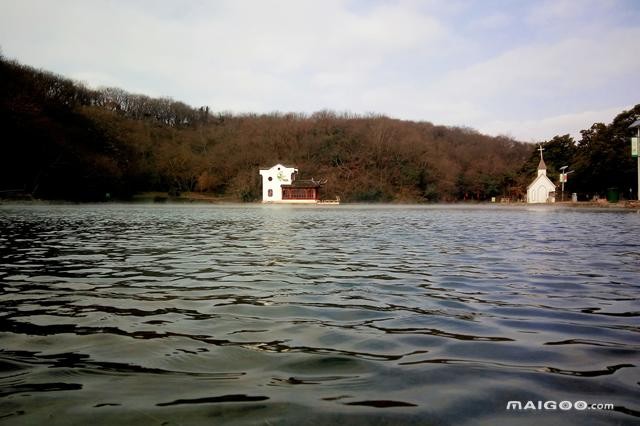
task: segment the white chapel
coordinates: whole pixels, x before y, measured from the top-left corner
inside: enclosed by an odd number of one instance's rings
[[[546,165],[544,162],[542,153],[543,149],[540,145],[540,160],[537,171],[537,176],[531,184],[527,188],[527,203],[551,203],[555,202],[555,195],[556,185],[546,176]]]

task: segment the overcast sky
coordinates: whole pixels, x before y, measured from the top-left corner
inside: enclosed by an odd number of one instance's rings
[[[553,0],[549,1],[433,0],[413,1],[319,0],[246,1],[238,0],[178,1],[0,0],[0,47],[5,57],[85,82],[91,87],[116,86],[131,92],[170,97],[196,107],[207,105],[214,111],[249,112],[310,112],[326,109],[363,114],[379,113],[397,118],[472,127],[484,133],[509,135],[524,141],[546,140],[557,134],[576,134],[596,121],[609,122],[616,114],[640,102],[640,0]]]

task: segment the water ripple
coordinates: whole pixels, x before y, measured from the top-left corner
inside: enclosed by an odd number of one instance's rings
[[[523,420],[523,414],[505,410],[510,400],[564,400],[614,404],[614,410],[589,411],[589,422],[631,424],[638,420],[640,333],[638,301],[640,286],[640,214],[551,208],[377,206],[303,207],[242,205],[198,206],[147,205],[17,206],[0,207],[0,420],[67,424],[69,412],[78,418],[71,423],[89,423],[99,411],[105,422],[154,423],[207,423],[211,416],[229,423],[358,423],[511,424]],[[583,412],[550,411],[539,414],[546,422],[584,424]]]

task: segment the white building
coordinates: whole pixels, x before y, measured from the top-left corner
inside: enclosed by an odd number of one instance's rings
[[[537,176],[531,184],[527,188],[527,203],[551,203],[555,202],[555,195],[556,185],[546,176],[546,165],[544,162],[542,154],[542,148],[541,146],[540,151],[541,158],[538,167]]]
[[[281,164],[277,164],[271,168],[265,169],[261,168],[259,172],[262,177],[262,196],[263,203],[317,203],[319,200],[319,188],[322,183],[314,180],[297,180],[298,169],[291,167],[287,167]]]

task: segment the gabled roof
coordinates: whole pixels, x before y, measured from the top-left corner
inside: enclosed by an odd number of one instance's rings
[[[546,180],[554,189],[555,191],[556,185],[544,174],[540,174],[527,186],[527,190],[537,182],[541,179]]]
[[[319,187],[325,184],[326,183],[326,179],[325,179],[318,181],[312,178],[312,179],[299,180],[295,180],[290,184],[286,184],[280,185],[284,188],[285,187],[302,187],[306,188],[315,187]]]
[[[261,171],[265,171],[273,169],[277,167],[285,168],[289,169],[293,169],[297,171],[297,168],[283,165],[284,164],[279,163],[275,165],[270,167],[260,167],[259,170]]]
[[[289,184],[282,184],[281,187],[284,188],[316,188],[321,186],[320,182],[315,181],[311,180],[296,180]]]

